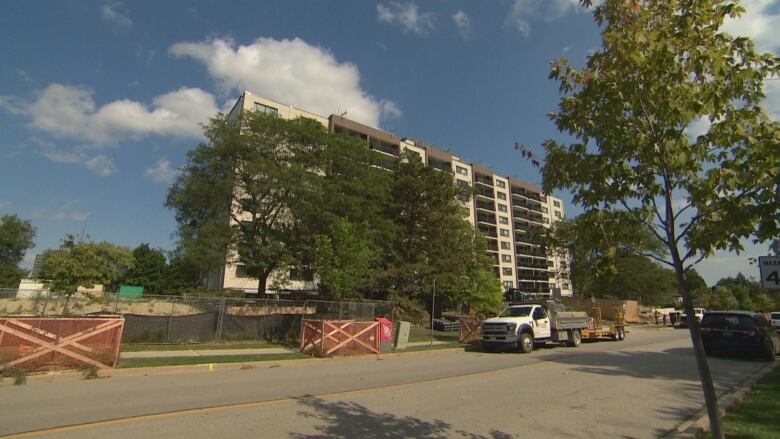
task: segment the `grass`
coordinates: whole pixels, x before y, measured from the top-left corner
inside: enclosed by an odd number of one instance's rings
[[[418,327],[411,327],[408,342],[417,342],[430,341],[431,337],[431,330],[426,328]],[[447,332],[433,330],[433,339],[439,341],[450,342],[457,343],[459,338],[459,331]]]
[[[191,365],[227,363],[236,363],[262,361],[273,361],[311,358],[311,356],[297,353],[290,353],[288,354],[243,355],[206,356],[194,357],[147,358],[140,358],[124,359],[120,360],[117,368],[159,367],[164,366]]]
[[[283,347],[282,345],[261,341],[233,341],[229,342],[215,342],[191,344],[125,344],[121,345],[121,352],[158,351],[196,350],[209,350],[232,349],[257,349]]]
[[[724,417],[724,431],[726,438],[739,439],[767,439],[780,437],[780,367],[778,367],[753,388],[749,395]],[[709,432],[706,437],[711,438]]]

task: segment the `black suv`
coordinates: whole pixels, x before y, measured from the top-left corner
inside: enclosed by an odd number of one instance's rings
[[[773,329],[771,325],[763,315],[751,312],[731,311],[714,311],[705,313],[701,323],[701,335],[706,353],[723,352],[738,354],[750,354],[759,356],[770,361],[774,359],[775,354],[780,353],[780,337]]]

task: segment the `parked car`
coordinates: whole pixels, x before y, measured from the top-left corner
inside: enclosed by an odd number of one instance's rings
[[[755,355],[771,361],[776,354],[780,353],[780,336],[774,330],[769,322],[763,315],[751,312],[731,311],[712,311],[705,314],[701,323],[701,335],[705,351],[708,355],[720,352],[725,353]]]
[[[771,312],[770,315],[772,325],[776,331],[780,333],[780,312]]]
[[[686,313],[680,313],[678,321],[678,327],[688,327],[688,322]],[[704,308],[694,308],[694,314],[697,321],[701,322],[705,312]]]

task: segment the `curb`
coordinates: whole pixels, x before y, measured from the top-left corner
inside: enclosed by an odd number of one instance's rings
[[[746,379],[735,388],[727,391],[718,396],[718,406],[722,416],[725,416],[726,412],[742,401],[750,392],[757,382],[761,380],[773,370],[780,366],[780,361],[774,361],[760,368],[756,373]],[[703,433],[707,432],[710,426],[706,406],[701,408],[692,416],[675,427],[662,437],[669,439],[697,439],[703,437]]]
[[[286,364],[316,361],[347,361],[364,360],[368,357],[372,357],[378,361],[383,358],[409,355],[433,354],[456,349],[463,349],[462,345],[435,348],[431,350],[425,349],[417,349],[409,351],[401,350],[381,353],[379,357],[373,355],[369,356],[349,356],[322,358],[313,356],[295,359],[242,361],[219,363],[207,363],[129,368],[120,368],[100,370],[98,379],[107,378],[174,374],[183,373],[198,373],[250,369],[267,367],[271,368],[280,367]],[[64,381],[85,380],[83,372],[78,370],[61,370],[41,373],[32,373],[27,376],[27,384],[50,383]],[[0,386],[7,385],[0,377]]]

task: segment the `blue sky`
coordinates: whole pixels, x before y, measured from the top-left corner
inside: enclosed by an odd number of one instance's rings
[[[86,1],[32,1],[4,3],[0,22],[0,214],[14,213],[31,220],[37,229],[36,247],[26,256],[27,267],[37,253],[57,245],[65,233],[86,234],[91,238],[134,247],[142,243],[170,250],[176,225],[172,213],[163,206],[166,192],[188,150],[201,141],[199,124],[215,113],[230,108],[243,89],[324,115],[346,111],[348,117],[447,148],[464,159],[485,164],[499,173],[539,184],[539,174],[513,151],[515,141],[538,147],[544,139],[559,136],[545,114],[556,109],[559,97],[556,84],[547,79],[549,61],[564,56],[579,65],[599,44],[598,28],[576,0],[408,1],[253,1],[101,2]],[[749,0],[747,16],[728,24],[730,31],[753,37],[761,49],[777,51],[780,46],[780,0]],[[745,255],[718,254],[698,267],[708,282],[741,271],[757,277],[757,269],[747,265],[747,256],[764,255],[766,246],[749,246]],[[780,112],[780,80],[768,84],[767,108],[777,117]],[[564,192],[568,214],[579,212]]]

